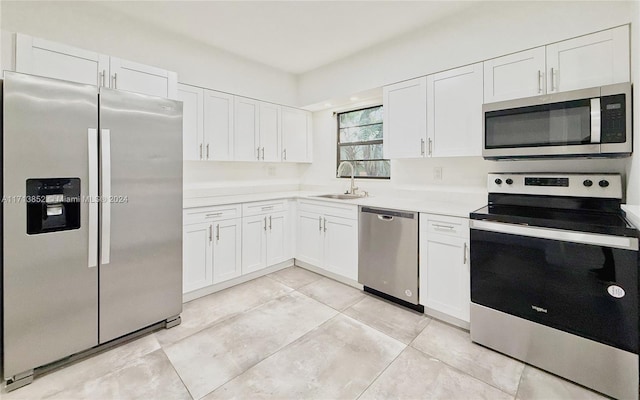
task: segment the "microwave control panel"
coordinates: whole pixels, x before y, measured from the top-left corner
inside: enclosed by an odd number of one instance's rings
[[[626,140],[626,121],[625,98],[625,94],[617,94],[619,95],[605,96],[601,97],[601,143],[624,143]]]

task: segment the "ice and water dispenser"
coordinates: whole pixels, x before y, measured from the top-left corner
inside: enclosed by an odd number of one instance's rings
[[[80,178],[50,178],[46,179],[27,179],[26,186],[27,228],[27,234],[31,235],[52,232],[76,229],[80,228],[80,213],[81,203]]]

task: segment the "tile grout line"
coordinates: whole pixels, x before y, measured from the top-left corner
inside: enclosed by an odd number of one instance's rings
[[[253,364],[243,371],[235,376],[229,379],[200,398],[201,399],[205,397],[219,389],[228,383],[243,375],[258,365],[264,362],[278,353],[282,351],[286,348],[301,340],[304,337],[336,318],[341,313],[337,313],[337,314],[333,316],[319,325],[306,332],[299,337],[295,339],[291,342],[286,344],[280,348],[274,351],[261,360]],[[198,398],[193,400],[199,400]]]
[[[182,377],[176,369],[175,366],[168,355],[166,353],[162,347],[160,347],[160,349],[163,353],[171,366],[171,367],[176,374],[180,380],[180,381],[186,390],[192,400],[196,400],[193,394],[189,389],[189,388],[184,381]]]
[[[405,346],[398,354],[394,359],[390,361],[388,365],[374,377],[374,378],[361,393],[357,396],[356,396],[355,400],[358,400],[380,377],[406,350],[410,346],[406,345]]]

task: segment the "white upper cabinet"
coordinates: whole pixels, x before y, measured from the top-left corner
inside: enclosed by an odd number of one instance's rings
[[[178,84],[177,99],[183,102],[183,160],[201,160],[203,157],[203,102],[204,90],[200,88],[188,85]]]
[[[259,137],[260,159],[264,161],[280,161],[280,111],[281,107],[275,104],[264,102],[260,102],[259,109]]]
[[[383,87],[384,122],[383,126],[384,148],[384,158],[418,158],[426,155],[427,123],[427,98],[426,93],[427,77],[414,79]]]
[[[177,99],[177,76],[175,72],[167,71],[159,68],[117,58],[111,56],[110,61],[111,88],[129,91],[148,95],[173,99]]]
[[[109,56],[41,39],[18,33],[16,37],[16,71],[19,72],[98,86],[108,86],[109,74]]]
[[[626,82],[630,81],[630,67],[629,26],[625,25],[620,27],[560,42],[546,46],[547,68],[548,77],[547,82],[547,88],[548,92],[566,91],[597,86]]]
[[[311,151],[311,138],[312,124],[311,113],[303,110],[282,106],[281,109],[281,115],[282,127],[281,131],[282,143],[282,161],[293,162],[312,162]]]
[[[234,159],[237,161],[256,161],[260,160],[262,156],[259,141],[259,101],[247,98],[236,96],[234,107]]]
[[[210,160],[228,161],[233,160],[234,144],[234,96],[230,94],[209,90],[204,90],[204,120],[203,159]]]
[[[629,25],[620,27],[568,40],[485,61],[484,66],[484,102],[486,103],[534,96],[549,93],[574,90],[630,81]]]
[[[155,96],[173,99],[177,99],[177,73],[121,59],[26,35],[17,33],[16,38],[16,71],[31,74],[81,83],[107,87]]]
[[[427,76],[427,155],[433,157],[470,156],[480,156],[482,148],[482,114],[483,92],[483,68],[482,63],[475,64]]]
[[[540,47],[493,59],[484,62],[484,102],[487,103],[526,97],[534,96],[545,93],[545,46]]]

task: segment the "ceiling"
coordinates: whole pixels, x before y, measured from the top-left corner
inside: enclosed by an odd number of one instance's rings
[[[99,3],[111,10],[249,59],[290,73],[299,74],[312,70],[434,22],[469,6],[474,2],[466,1],[152,1],[112,1]]]

